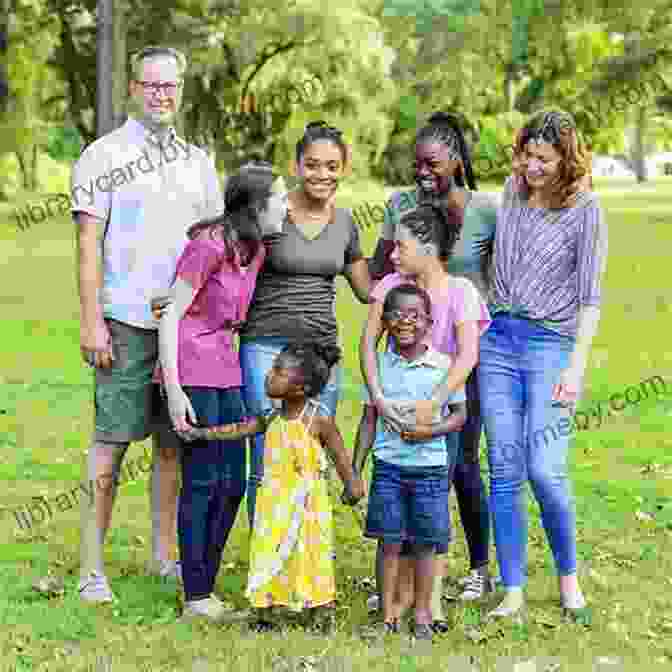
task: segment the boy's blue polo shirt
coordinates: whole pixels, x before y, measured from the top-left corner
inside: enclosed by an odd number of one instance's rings
[[[377,353],[379,377],[384,397],[391,400],[431,400],[435,387],[445,378],[452,363],[452,358],[429,347],[422,356],[414,360],[408,360],[389,350],[383,353]],[[401,466],[416,467],[445,466],[449,463],[445,435],[425,442],[409,443],[402,440],[399,434],[386,429],[381,417],[377,421],[373,452],[378,459]],[[449,414],[447,404],[465,402],[466,398],[463,387],[451,395],[443,409],[444,417]],[[370,404],[370,395],[364,385],[364,401]],[[452,433],[452,437],[457,441],[457,433]]]

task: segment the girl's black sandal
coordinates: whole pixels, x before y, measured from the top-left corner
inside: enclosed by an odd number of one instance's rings
[[[444,620],[435,620],[430,627],[435,634],[444,634],[450,631],[450,626],[448,622]]]

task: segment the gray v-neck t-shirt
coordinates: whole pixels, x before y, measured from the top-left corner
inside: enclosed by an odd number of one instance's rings
[[[259,275],[245,325],[241,333],[241,340],[245,342],[266,337],[278,337],[290,340],[310,340],[325,345],[338,345],[338,334],[335,309],[335,277],[343,273],[346,267],[363,257],[358,231],[349,209],[335,208],[334,217],[314,239],[308,239],[290,219],[284,220],[282,233],[265,237],[268,251],[264,265]]]

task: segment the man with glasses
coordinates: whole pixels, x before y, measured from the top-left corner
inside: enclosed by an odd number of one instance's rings
[[[154,437],[150,493],[152,516],[152,573],[180,580],[180,564],[170,559],[175,537],[178,486],[178,450],[180,446],[151,377],[158,358],[158,325],[150,311],[151,296],[163,294],[171,284],[176,263],[187,241],[186,230],[195,222],[223,211],[221,188],[212,158],[177,136],[173,126],[180,107],[187,58],[177,50],[161,47],[146,47],[132,58],[129,117],[125,124],[86,147],[73,169],[72,181],[73,213],[77,226],[79,289],[81,312],[81,351],[83,360],[95,370],[95,433],[88,455],[82,494],[81,579],[78,588],[82,599],[93,603],[114,601],[103,567],[103,543],[110,523],[121,466],[129,443]]]

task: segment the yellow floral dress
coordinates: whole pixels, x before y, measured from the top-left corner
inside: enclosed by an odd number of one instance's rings
[[[319,441],[308,432],[317,408],[316,402],[308,402],[315,406],[308,426],[304,425],[303,415],[308,404],[297,419],[291,421],[279,416],[272,421],[265,436],[264,473],[262,484],[257,493],[254,527],[250,543],[250,566],[246,595],[255,609],[281,605],[297,611],[334,602],[336,594],[332,532],[332,514],[326,479],[327,462]]]

